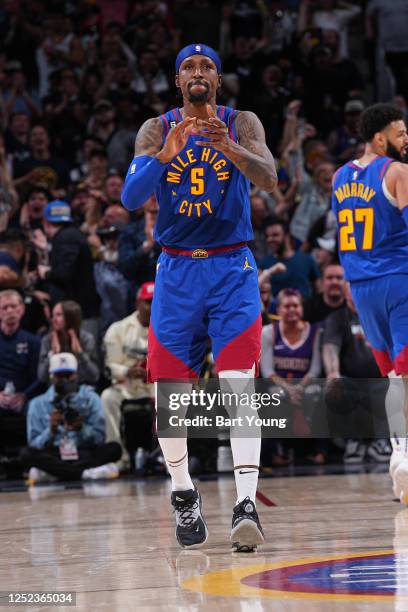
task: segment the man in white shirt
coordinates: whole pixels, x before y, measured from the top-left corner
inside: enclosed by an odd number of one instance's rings
[[[119,442],[123,450],[120,468],[125,469],[129,466],[129,459],[128,452],[124,447],[120,432],[121,412],[121,405],[124,400],[140,400],[154,398],[154,385],[146,383],[146,364],[151,304],[154,288],[154,282],[146,282],[140,287],[137,296],[135,313],[111,325],[108,329],[104,338],[105,358],[105,365],[109,370],[113,385],[104,390],[101,397],[106,421],[106,440]]]

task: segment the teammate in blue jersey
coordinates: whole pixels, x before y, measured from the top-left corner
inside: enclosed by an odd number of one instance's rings
[[[252,379],[257,371],[260,354],[261,308],[255,259],[245,243],[253,237],[250,219],[249,188],[251,182],[262,189],[272,192],[277,181],[273,157],[266,145],[263,126],[252,112],[241,112],[216,104],[216,94],[221,82],[221,62],[217,53],[207,45],[195,44],[182,48],[176,59],[176,86],[181,90],[183,106],[146,122],[137,135],[134,158],[128,171],[121,200],[128,210],[137,209],[155,191],[160,208],[154,234],[163,251],[159,258],[149,335],[148,374],[153,383],[167,378],[193,380],[198,378],[208,335],[211,340],[213,353],[221,379]],[[252,550],[264,540],[255,505],[261,441],[260,428],[255,437],[243,438],[231,427],[231,442],[238,501],[233,511],[231,539],[236,550]],[[201,511],[201,498],[188,473],[187,439],[160,437],[160,443],[172,481],[172,502],[176,517],[176,536],[182,547],[196,547],[205,544],[208,533]]]
[[[403,113],[392,104],[376,104],[366,109],[362,115],[361,126],[362,135],[366,144],[363,156],[342,166],[334,176],[332,206],[337,218],[339,229],[339,252],[346,278],[350,281],[353,298],[363,327],[381,372],[385,376],[402,376],[405,388],[405,414],[408,421],[408,165],[401,163],[408,150],[408,137]],[[390,470],[394,483],[394,491],[403,503],[408,503],[408,451],[406,438],[394,438]]]

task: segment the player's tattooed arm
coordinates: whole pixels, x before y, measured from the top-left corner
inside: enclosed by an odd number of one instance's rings
[[[265,142],[265,131],[260,121],[256,115],[249,111],[241,111],[236,118],[235,122],[239,144],[230,159],[243,173],[256,186],[269,192],[275,188],[277,183],[277,176],[274,159]]]
[[[135,157],[144,155],[153,157],[159,152],[162,147],[163,137],[163,129],[161,120],[157,117],[146,120],[138,131],[135,143]]]
[[[277,177],[274,159],[265,142],[265,134],[262,124],[254,113],[246,111],[240,112],[235,121],[238,139],[238,144],[229,137],[227,125],[217,117],[211,106],[207,104],[208,120],[197,119],[198,134],[206,137],[207,141],[197,141],[198,145],[207,146],[209,141],[212,147],[220,151],[256,186],[269,192],[273,191],[277,183]]]
[[[147,156],[156,157],[157,160],[164,164],[168,163],[172,159],[184,148],[193,129],[196,125],[196,119],[192,117],[187,117],[170,130],[163,144],[163,127],[160,119],[157,117],[148,120],[142,125],[136,137],[135,150],[135,157],[140,156]]]

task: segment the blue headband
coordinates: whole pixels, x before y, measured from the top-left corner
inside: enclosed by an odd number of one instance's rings
[[[221,74],[221,60],[219,56],[215,50],[210,47],[206,45],[200,44],[192,44],[185,47],[178,53],[175,64],[176,68],[176,72],[178,74],[181,63],[188,57],[195,55],[203,55],[210,58],[216,66],[218,74]]]

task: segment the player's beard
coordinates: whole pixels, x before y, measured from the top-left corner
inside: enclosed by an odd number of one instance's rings
[[[401,162],[405,159],[404,158],[398,150],[389,140],[387,141],[386,156],[387,156],[397,161]]]
[[[210,97],[210,89],[206,83],[202,83],[200,84],[205,85],[206,89],[206,90],[200,93],[192,93],[190,88],[194,85],[194,83],[188,87],[188,99],[190,103],[203,103],[203,104],[209,101]]]

